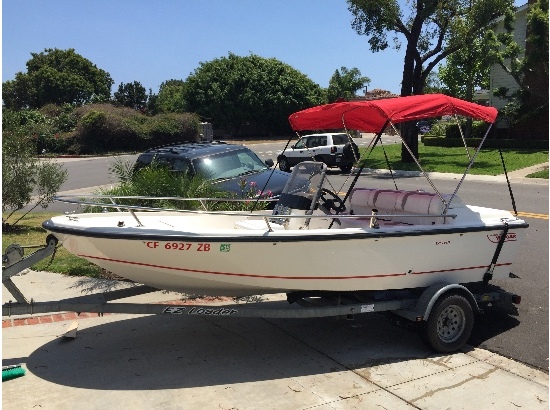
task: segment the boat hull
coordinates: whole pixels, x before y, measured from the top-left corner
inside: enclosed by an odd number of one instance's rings
[[[490,265],[505,224],[488,225],[425,227],[396,227],[389,229],[360,229],[270,230],[262,229],[246,231],[229,228],[224,220],[209,219],[209,228],[198,233],[194,228],[202,216],[162,215],[164,229],[148,220],[149,216],[143,215],[144,226],[137,226],[129,215],[121,216],[117,213],[112,218],[112,222],[105,224],[105,214],[100,216],[102,225],[93,225],[98,221],[84,215],[71,221],[63,216],[44,222],[44,227],[53,233],[70,252],[123,277],[161,289],[201,295],[239,296],[309,290],[352,291],[426,287],[436,282],[455,283],[477,282],[482,280]],[[522,220],[511,224],[493,273],[495,279],[508,277],[526,225]]]

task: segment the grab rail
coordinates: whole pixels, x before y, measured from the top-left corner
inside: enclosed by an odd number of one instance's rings
[[[205,205],[208,201],[215,202],[249,202],[251,200],[227,198],[192,198],[170,197],[128,196],[98,195],[62,195],[54,197],[54,200],[61,202],[86,206],[114,209],[118,211],[125,210],[135,219],[139,226],[144,226],[134,211],[157,212],[174,212],[194,214],[217,215],[223,215],[239,217],[248,217],[256,219],[263,219],[266,223],[269,230],[272,231],[269,220],[283,216],[270,213],[254,213],[247,211],[209,211]],[[160,208],[147,206],[133,205],[126,205],[115,201],[115,199],[152,200],[199,201],[205,210],[194,210],[171,208]],[[317,214],[296,215],[293,214],[289,215],[284,215],[284,218],[345,219],[370,219],[373,214],[367,214],[363,215],[357,214],[340,214],[336,215],[326,214]],[[457,214],[443,214],[439,215],[427,214],[403,214],[377,214],[376,219],[389,218],[397,216],[401,217],[440,218],[456,218]],[[82,198],[96,199],[109,199],[111,203],[95,202],[87,201]],[[261,201],[270,202],[274,201],[268,199]]]

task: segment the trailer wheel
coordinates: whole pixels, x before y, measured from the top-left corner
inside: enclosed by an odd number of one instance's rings
[[[454,294],[443,297],[436,302],[422,330],[422,335],[425,342],[437,352],[448,353],[456,351],[465,345],[471,334],[474,322],[474,315],[471,304],[462,296]]]

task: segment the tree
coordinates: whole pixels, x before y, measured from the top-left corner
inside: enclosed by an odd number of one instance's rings
[[[147,102],[147,97],[146,90],[137,80],[132,83],[126,83],[128,84],[121,83],[118,88],[118,91],[114,93],[114,99],[115,103],[119,105],[136,109],[142,109],[146,106]]]
[[[445,86],[442,82],[440,78],[439,73],[438,71],[432,71],[427,77],[425,87],[424,86],[424,91],[429,94],[438,93],[445,93]]]
[[[186,108],[184,96],[184,90],[185,82],[182,80],[171,79],[162,83],[160,87],[156,102],[157,111],[166,113],[171,112],[185,112]]]
[[[324,102],[323,93],[320,87],[295,69],[273,58],[268,59],[252,54],[243,58],[230,52],[228,56],[201,63],[199,67],[185,81],[184,99],[188,110],[196,113],[216,126],[238,132],[244,124],[258,127],[261,133],[289,131],[288,117],[291,113]]]
[[[512,77],[519,87],[518,91],[510,93],[508,89],[502,89],[494,90],[495,95],[505,98],[511,101],[503,110],[515,123],[525,117],[533,118],[545,113],[548,117],[548,83],[549,39],[548,0],[539,0],[531,5],[527,17],[527,36],[524,48],[515,42],[513,33],[514,29],[515,14],[511,9],[504,17],[504,32],[498,33],[489,30],[486,40],[490,48],[488,57],[492,63],[498,64],[502,69]]]
[[[490,71],[491,63],[488,57],[488,46],[484,36],[478,36],[470,41],[467,45],[450,55],[446,60],[446,64],[440,66],[438,71],[441,81],[445,84],[447,93],[453,96],[469,101],[473,101],[474,91],[476,88],[481,89],[488,89],[490,85]],[[464,134],[466,138],[471,137],[473,123],[472,118],[467,118],[464,128]]]
[[[340,71],[337,69],[329,81],[329,85],[327,93],[328,102],[333,102],[341,98],[348,99],[355,95],[355,92],[369,84],[371,80],[367,77],[362,77],[359,69],[355,68],[349,70],[345,67],[341,67]]]
[[[512,0],[416,0],[409,2],[409,13],[406,17],[398,0],[348,0],[348,8],[353,15],[352,27],[358,34],[367,36],[371,51],[375,52],[384,50],[389,47],[388,32],[394,32],[393,42],[396,49],[401,49],[401,37],[405,42],[405,51],[403,73],[401,88],[401,96],[423,94],[426,80],[429,74],[439,62],[462,48],[486,28],[491,21],[513,6]],[[402,135],[416,157],[418,154],[418,139],[415,124],[405,123],[402,128]],[[407,150],[403,146],[402,153],[402,160],[408,162],[413,161]]]
[[[94,101],[109,99],[113,81],[107,72],[98,68],[88,60],[76,53],[74,49],[63,50],[55,49],[46,49],[42,53],[31,53],[32,58],[26,63],[27,73],[17,72],[15,79],[4,82],[2,86],[3,99],[5,107],[14,109],[31,108],[39,108],[48,103],[61,104],[65,103],[78,104]]]
[[[473,101],[473,94],[475,89],[488,89],[490,76],[490,62],[487,58],[487,50],[486,43],[484,38],[477,38],[465,47],[450,55],[442,65],[438,69],[439,78],[443,83],[448,94],[469,101]]]

